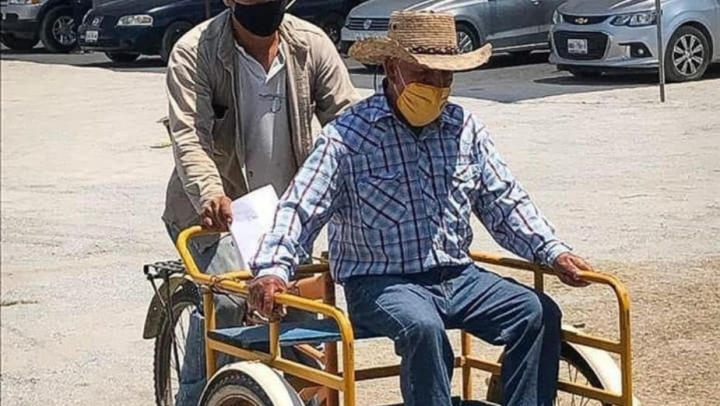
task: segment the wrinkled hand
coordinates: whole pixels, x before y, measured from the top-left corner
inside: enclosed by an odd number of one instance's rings
[[[579,271],[592,271],[592,267],[582,258],[574,254],[567,252],[558,256],[552,267],[559,277],[562,282],[570,286],[577,287],[585,287],[590,284],[579,277]]]
[[[277,320],[285,316],[285,311],[284,307],[275,303],[274,296],[278,293],[285,293],[287,290],[287,285],[284,280],[276,276],[269,275],[256,278],[248,283],[249,294],[248,303],[251,309],[257,310],[261,315],[272,321]]]
[[[220,196],[212,199],[206,203],[202,215],[202,223],[205,228],[212,231],[219,231],[221,232],[228,231],[232,220],[231,200],[226,196]]]

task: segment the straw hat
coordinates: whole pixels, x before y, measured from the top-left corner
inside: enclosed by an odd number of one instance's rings
[[[382,64],[388,57],[392,57],[431,69],[451,71],[462,71],[474,69],[486,63],[492,54],[492,46],[488,44],[475,51],[460,54],[457,44],[457,38],[454,18],[451,14],[428,12],[395,12],[391,15],[387,37],[365,39],[357,42],[350,49],[350,56],[365,64]]]

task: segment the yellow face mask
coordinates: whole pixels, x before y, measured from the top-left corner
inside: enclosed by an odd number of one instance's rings
[[[409,124],[415,127],[423,127],[431,123],[439,117],[447,103],[451,89],[448,87],[440,87],[414,82],[415,83],[406,84],[404,89],[399,96],[397,102],[397,107]],[[400,78],[404,81],[401,74],[399,74]]]

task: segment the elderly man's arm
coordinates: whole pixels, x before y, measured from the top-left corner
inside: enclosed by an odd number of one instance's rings
[[[351,82],[349,73],[334,45],[326,35],[317,38],[316,44],[312,45],[314,68],[313,87],[314,91],[312,96],[315,103],[315,113],[323,127],[342,113],[344,109],[349,107],[361,98]]]
[[[170,133],[176,165],[176,170],[189,199],[198,213],[209,212],[213,214],[223,213],[224,217],[230,216],[229,209],[229,200],[225,195],[218,169],[211,158],[212,128],[214,112],[206,62],[198,53],[195,46],[179,42],[170,56],[166,77],[166,84],[169,102],[169,119]],[[218,224],[208,224],[208,219],[214,216],[205,216],[205,225],[214,228],[225,228]],[[228,220],[216,218],[215,223],[224,223]]]
[[[474,126],[476,152],[480,160],[481,179],[479,195],[473,207],[474,211],[497,242],[506,249],[523,258],[554,268],[563,282],[575,286],[586,286],[585,282],[581,281],[577,273],[581,270],[590,270],[590,266],[581,258],[570,253],[571,248],[557,237],[554,229],[531,199],[526,191],[515,178],[498,152],[486,128],[473,117],[470,124]]]
[[[333,126],[329,125],[323,131],[318,140],[314,149],[298,172],[278,204],[273,225],[271,231],[263,236],[257,253],[249,264],[256,278],[274,276],[285,282],[291,278],[297,266],[300,256],[304,256],[306,247],[310,247],[320,231],[336,210],[342,182],[340,162],[346,148]]]

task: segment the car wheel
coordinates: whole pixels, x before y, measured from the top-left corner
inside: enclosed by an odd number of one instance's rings
[[[10,34],[0,34],[0,43],[13,50],[24,51],[30,50],[36,46],[39,41],[39,38],[19,38],[14,36]]]
[[[64,6],[60,6],[54,8],[47,12],[41,24],[39,35],[46,49],[54,53],[68,53],[76,47],[77,43],[77,37],[73,14],[71,7]]]
[[[185,21],[176,21],[168,26],[163,36],[161,44],[160,55],[164,62],[167,63],[171,52],[176,42],[188,31],[193,28],[193,24]]]
[[[568,69],[568,72],[575,77],[579,79],[592,80],[596,80],[600,78],[604,73],[600,71],[591,70],[575,69]]]
[[[319,25],[325,32],[330,39],[337,48],[340,51],[341,39],[341,30],[345,23],[344,18],[340,15],[334,13],[330,13],[329,15],[321,20]]]
[[[128,63],[136,61],[140,57],[140,53],[117,52],[105,52],[105,55],[112,61],[116,63]]]
[[[479,48],[480,44],[480,41],[478,36],[474,29],[468,25],[464,23],[458,23],[456,27],[457,42],[460,53],[465,53],[473,51]]]
[[[707,37],[699,30],[691,26],[683,26],[678,29],[670,39],[666,53],[665,67],[668,81],[673,82],[679,82],[696,80],[703,76],[710,62],[710,47]]]

